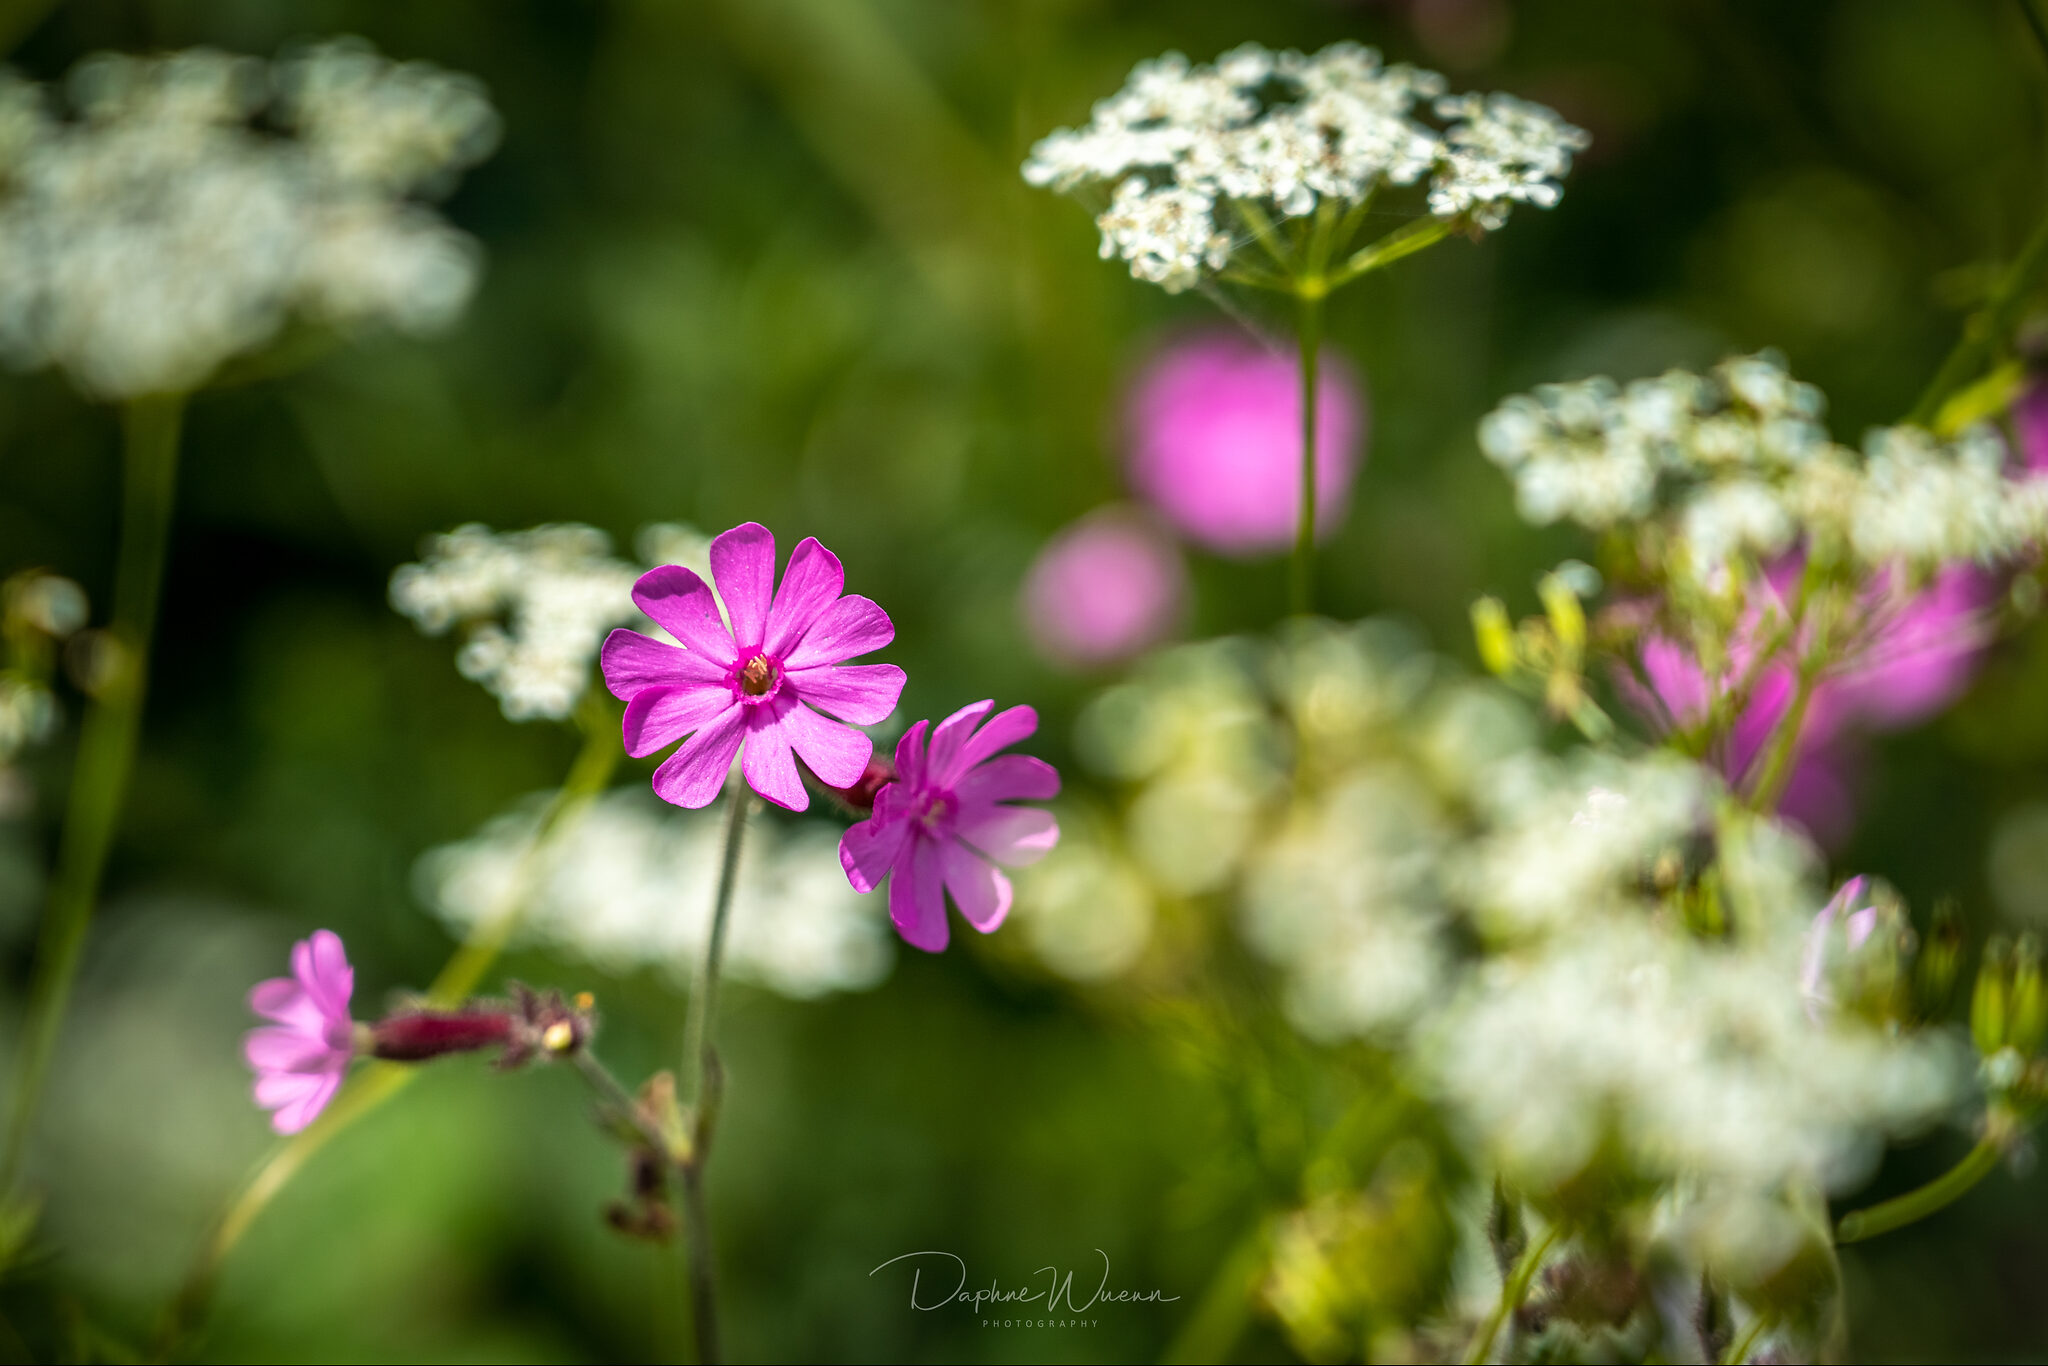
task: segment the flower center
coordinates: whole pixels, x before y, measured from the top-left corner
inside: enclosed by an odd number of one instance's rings
[[[749,696],[761,696],[767,693],[774,684],[776,677],[775,667],[764,654],[757,654],[742,669],[739,678],[741,689]]]
[[[939,833],[953,812],[953,805],[947,793],[934,793],[926,798],[923,809],[918,818],[925,828],[935,833]]]

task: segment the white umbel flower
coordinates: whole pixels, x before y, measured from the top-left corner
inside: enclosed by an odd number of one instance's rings
[[[597,529],[575,524],[546,525],[519,532],[497,533],[478,523],[428,540],[422,560],[395,570],[389,587],[392,606],[429,634],[439,635],[459,626],[465,632],[457,663],[462,673],[494,693],[508,719],[567,718],[591,681],[593,664],[606,632],[640,617],[629,595],[640,570],[611,556],[609,539]]]
[[[664,806],[641,788],[608,792],[536,856],[528,857],[542,804],[538,799],[488,824],[470,839],[432,850],[421,859],[414,876],[422,897],[458,935],[514,914],[519,942],[537,944],[619,974],[649,967],[688,983],[704,951],[724,839],[721,821]],[[892,937],[878,907],[849,887],[836,858],[837,831],[822,821],[805,821],[793,826],[758,821],[745,846],[728,927],[726,970],[731,976],[797,999],[872,987],[886,977],[893,963]]]
[[[1977,428],[1948,443],[1908,426],[1873,430],[1861,455],[1831,441],[1821,421],[1825,405],[1819,391],[1790,377],[1781,360],[1769,353],[1728,359],[1704,376],[1678,372],[1621,387],[1604,377],[1547,386],[1505,400],[1479,424],[1479,448],[1514,482],[1518,508],[1533,523],[1569,520],[1596,532],[1661,521],[1692,573],[1705,579],[1736,560],[1761,563],[1804,542],[1812,554],[1872,569],[1899,564],[1920,575],[1957,562],[2007,560],[2048,537],[2048,482],[2008,467],[2004,445],[1989,428]]]
[[[340,327],[376,325],[420,333],[449,323],[467,302],[477,275],[476,247],[417,201],[490,151],[496,136],[496,117],[475,82],[419,64],[394,66],[360,44],[331,42],[274,64],[202,49],[149,58],[105,54],[82,61],[68,81],[72,118],[53,117],[38,92],[11,78],[0,79],[0,354],[19,366],[59,365],[89,394],[112,400],[197,389],[227,361],[271,343],[293,321]]]
[[[1136,276],[1177,292],[1219,269],[1265,218],[1301,218],[1326,202],[1347,208],[1359,205],[1383,186],[1410,186],[1432,177],[1426,212],[1481,229],[1500,227],[1513,203],[1554,206],[1574,153],[1588,144],[1586,135],[1543,107],[1503,95],[1446,99],[1441,75],[1404,65],[1386,66],[1374,49],[1344,42],[1310,55],[1245,45],[1201,66],[1174,52],[1136,65],[1122,91],[1097,103],[1088,126],[1058,130],[1037,142],[1022,169],[1027,183],[1064,192],[1096,187],[1115,196],[1100,218],[1104,256],[1125,259]],[[1442,131],[1426,120],[1433,114],[1450,125]]]

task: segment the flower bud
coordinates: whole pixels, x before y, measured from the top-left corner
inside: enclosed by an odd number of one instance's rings
[[[881,788],[894,781],[896,776],[893,762],[887,755],[877,752],[870,759],[861,777],[851,786],[844,788],[824,787],[829,798],[849,812],[863,818],[871,814],[875,800]]]
[[[1586,640],[1587,626],[1583,606],[1568,577],[1553,571],[1538,582],[1538,592],[1562,652],[1568,658],[1576,660],[1583,651]]]
[[[1485,668],[1494,675],[1505,678],[1511,674],[1516,665],[1516,649],[1513,630],[1505,607],[1499,599],[1488,596],[1475,601],[1470,610],[1479,656]]]
[[[509,1046],[513,1041],[516,1023],[511,1013],[501,1009],[467,1007],[453,1012],[408,1008],[397,1011],[370,1027],[371,1045],[369,1051],[377,1058],[393,1061],[417,1062],[455,1053]]]
[[[1995,938],[1986,944],[1973,995],[1971,1009],[1971,1030],[1973,1041],[1980,1055],[1989,1058],[2005,1046],[2011,988],[2007,945],[2003,939]]]
[[[1918,1010],[1922,1019],[1939,1019],[1945,1014],[1959,969],[1964,941],[1964,931],[1960,915],[1953,901],[1942,901],[1935,906],[1932,923],[1916,963],[1916,990]]]
[[[2016,949],[2013,986],[2010,999],[2007,1043],[2023,1056],[2031,1056],[2038,1051],[2048,1030],[2048,993],[2044,993],[2040,948],[2033,936],[2023,934]]]

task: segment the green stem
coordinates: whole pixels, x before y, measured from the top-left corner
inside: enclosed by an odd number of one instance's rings
[[[1795,691],[1790,706],[1773,734],[1764,764],[1751,791],[1749,802],[1751,809],[1760,813],[1768,813],[1774,810],[1794,770],[1799,737],[1814,689],[1814,669],[1803,661],[1796,674]]]
[[[1320,348],[1324,291],[1320,281],[1302,281],[1297,286],[1299,347],[1300,351],[1302,448],[1299,514],[1290,578],[1292,611],[1299,616],[1313,611],[1313,561],[1316,526],[1317,361]]]
[[[1228,1359],[1250,1316],[1255,1287],[1268,1260],[1270,1237],[1270,1217],[1262,1213],[1229,1253],[1195,1306],[1195,1311],[1175,1335],[1160,1359],[1163,1366],[1182,1366]]]
[[[1398,260],[1427,248],[1444,239],[1453,231],[1455,221],[1430,217],[1412,221],[1356,252],[1327,279],[1327,289],[1333,290],[1368,272],[1382,268]]]
[[[714,1039],[715,1014],[724,947],[748,815],[754,799],[744,786],[735,787],[729,796],[727,833],[704,961],[692,998],[688,1017],[683,1068],[693,1081],[687,1093],[693,1108],[689,1149],[679,1164],[694,1334],[699,1362],[707,1365],[721,1360],[716,1310],[716,1269],[703,1179],[722,1100],[723,1074]]]
[[[1254,237],[1278,267],[1282,275],[1291,277],[1295,269],[1293,262],[1281,244],[1276,230],[1270,219],[1254,200],[1232,199],[1230,203],[1239,216],[1253,232]]]
[[[2009,268],[1988,302],[1966,322],[1963,334],[1904,421],[1932,430],[1947,399],[1984,373],[1992,357],[2016,324],[2018,315],[2048,268],[2048,220],[2042,222]]]
[[[274,1147],[221,1214],[188,1271],[158,1333],[159,1354],[167,1359],[203,1315],[223,1263],[271,1201],[329,1140],[397,1094],[419,1073],[416,1067],[377,1062],[364,1069],[314,1125]],[[506,901],[490,916],[479,921],[437,976],[426,997],[437,1006],[453,1007],[469,996],[507,942],[528,905],[543,853],[578,823],[592,801],[606,788],[621,754],[614,711],[592,687],[576,712],[585,738],[563,785],[550,801],[520,859]]]
[[[1561,1226],[1553,1223],[1545,1234],[1526,1249],[1504,1282],[1500,1299],[1473,1342],[1465,1358],[1466,1366],[1477,1366],[1486,1361],[1502,1327],[1522,1304],[1543,1258],[1561,1235]]]
[[[184,395],[159,395],[132,400],[121,410],[124,441],[123,496],[112,615],[108,636],[112,667],[85,712],[52,890],[37,947],[36,968],[25,1019],[4,1156],[0,1156],[0,1204],[11,1197],[20,1178],[33,1119],[74,982],[109,850],[128,793],[144,702],[150,652],[175,500],[177,454]]]
[[[2004,1151],[2002,1126],[1995,1125],[1952,1169],[1922,1187],[1885,1202],[1844,1215],[1836,1227],[1835,1240],[1838,1245],[1863,1241],[1905,1226],[1942,1209],[1964,1195],[1996,1167]]]
[[[1746,1361],[1773,1321],[1767,1315],[1757,1314],[1751,1321],[1741,1337],[1722,1358],[1723,1362],[1736,1366]]]

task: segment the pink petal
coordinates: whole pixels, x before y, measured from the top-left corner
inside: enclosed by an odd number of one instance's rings
[[[251,1010],[258,1015],[286,1025],[317,1033],[324,1021],[317,1005],[295,978],[274,978],[260,982],[251,989],[248,1000]]]
[[[1000,871],[958,844],[947,844],[943,856],[944,883],[965,919],[981,933],[991,932],[1001,923],[1011,905],[1012,889],[1010,882]]]
[[[847,595],[827,605],[808,626],[800,641],[784,660],[786,668],[797,669],[839,663],[887,646],[894,638],[893,624],[888,616],[876,603],[861,595]]]
[[[899,860],[889,887],[890,917],[904,941],[926,952],[942,952],[949,940],[939,859],[936,845],[929,839],[914,840],[907,860]]]
[[[263,1108],[271,1109],[290,1104],[317,1090],[328,1074],[316,1072],[265,1072],[256,1078],[253,1088],[255,1102]]]
[[[274,1130],[280,1134],[294,1134],[309,1126],[326,1107],[341,1086],[342,1078],[338,1073],[320,1079],[318,1084],[301,1097],[277,1110],[272,1121]]]
[[[876,889],[903,857],[912,826],[909,821],[900,817],[885,817],[879,815],[850,827],[842,837],[839,848],[841,863],[854,890],[861,893],[870,893]]]
[[[965,742],[949,766],[942,769],[935,765],[934,781],[941,787],[953,787],[973,767],[1010,745],[1027,738],[1037,730],[1038,718],[1034,708],[1020,704],[994,716]]]
[[[849,726],[826,719],[799,702],[783,715],[779,724],[783,734],[796,753],[828,786],[845,788],[858,781],[865,771],[873,749],[872,741],[867,735]]]
[[[1686,648],[1660,635],[1651,635],[1642,645],[1641,656],[1643,672],[1656,699],[1665,712],[1663,724],[1681,727],[1692,726],[1704,719],[1710,706],[1709,687],[1706,677]]]
[[[854,724],[875,724],[887,718],[895,708],[906,680],[902,669],[892,664],[819,666],[788,674],[786,681],[804,702]]]
[[[710,805],[722,789],[733,760],[746,736],[745,708],[736,701],[726,711],[701,727],[672,755],[658,767],[651,782],[657,795],[672,804],[694,810]]]
[[[769,614],[763,649],[788,664],[788,657],[819,617],[839,599],[844,587],[844,573],[840,560],[814,538],[805,538],[795,549],[786,568]]]
[[[968,705],[943,720],[934,728],[927,758],[928,781],[936,786],[947,786],[954,775],[955,762],[973,729],[994,705],[991,699]]]
[[[1056,819],[1051,813],[1039,808],[993,807],[984,814],[965,814],[955,828],[960,839],[988,857],[1007,866],[1020,867],[1035,863],[1056,845],[1059,835]]]
[[[632,596],[637,606],[685,647],[715,665],[728,669],[738,662],[738,651],[719,614],[717,602],[708,586],[694,571],[678,566],[660,566],[649,571],[636,582]]]
[[[1001,755],[971,768],[952,788],[962,805],[976,806],[1014,800],[1047,800],[1059,795],[1060,781],[1057,771],[1043,760],[1028,755]]]
[[[926,768],[926,737],[930,727],[929,720],[920,720],[911,726],[899,740],[893,757],[897,773],[897,784],[907,789],[918,787],[922,784]]]
[[[758,523],[748,522],[721,534],[710,545],[710,564],[720,597],[729,613],[733,641],[743,653],[762,648],[775,578],[775,544],[772,534]]]
[[[763,721],[753,719],[742,757],[742,773],[749,785],[766,800],[793,811],[805,811],[809,806],[808,796],[796,768],[784,717]],[[766,709],[757,709],[753,716],[760,717]]]
[[[608,689],[618,698],[629,701],[647,687],[723,682],[728,666],[721,666],[705,655],[657,641],[635,631],[619,628],[611,631],[601,650],[601,667]]]
[[[326,1017],[330,1019],[346,1019],[353,989],[353,970],[348,963],[341,939],[333,931],[322,929],[314,932],[309,941],[311,977],[305,984]]]
[[[642,689],[628,702],[622,723],[622,735],[627,753],[636,758],[649,755],[713,720],[735,703],[730,690],[722,682],[712,685],[655,686]]]
[[[248,1066],[260,1072],[302,1072],[316,1070],[330,1063],[334,1053],[322,1038],[288,1027],[270,1026],[251,1030],[245,1036],[243,1053]]]

